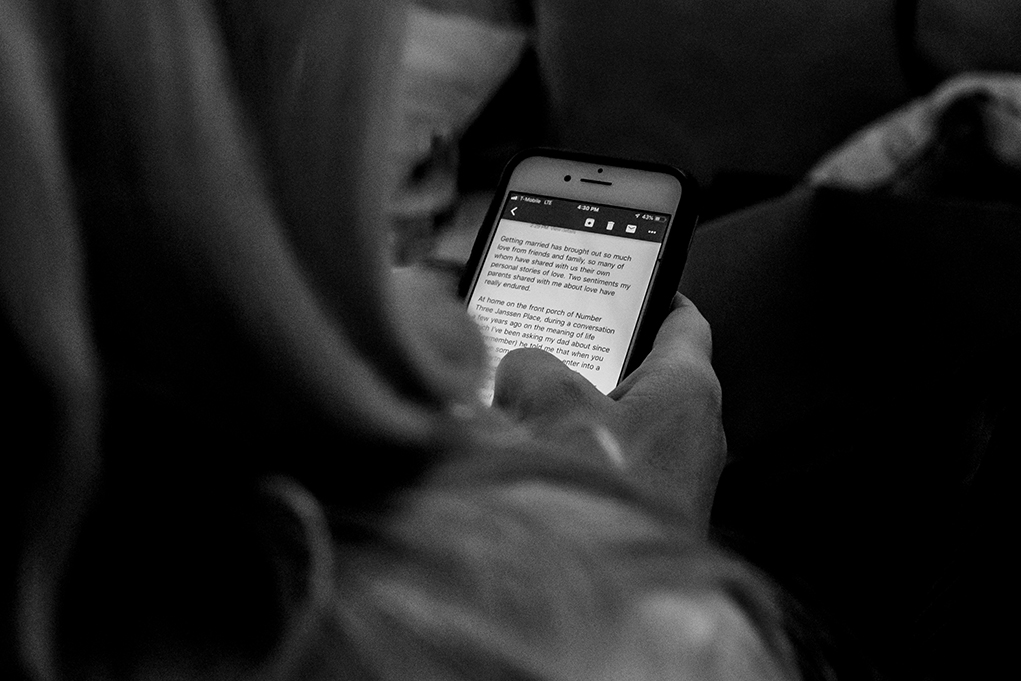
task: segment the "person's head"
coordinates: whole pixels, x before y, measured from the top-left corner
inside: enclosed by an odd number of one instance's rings
[[[400,6],[380,0],[306,0],[301,3],[161,0],[50,3],[30,11],[18,0],[0,0],[3,170],[2,226],[4,364],[17,370],[18,383],[44,396],[21,407],[33,466],[10,521],[20,539],[8,573],[17,586],[19,655],[35,677],[164,675],[376,678],[484,678],[490,668],[505,678],[673,678],[679,670],[720,678],[740,673],[765,679],[790,671],[777,613],[759,580],[685,531],[684,515],[634,489],[609,466],[514,437],[501,419],[465,414],[483,361],[479,337],[456,303],[438,288],[396,279],[386,267],[387,136],[400,48]],[[299,481],[259,487],[272,474]]]
[[[27,3],[2,0],[3,190],[15,200],[2,202],[3,348],[12,393],[28,394],[11,421],[30,446],[23,493],[14,492],[10,525],[26,536],[9,574],[22,573],[22,643],[30,656],[44,656],[58,585],[86,503],[100,479],[110,496],[155,485],[158,491],[215,480],[248,481],[267,472],[298,471],[309,481],[330,476],[333,493],[357,506],[412,475],[445,440],[446,405],[472,381],[482,346],[451,299],[401,289],[386,268],[387,118],[400,50],[400,6],[378,1],[214,2],[175,0]]]

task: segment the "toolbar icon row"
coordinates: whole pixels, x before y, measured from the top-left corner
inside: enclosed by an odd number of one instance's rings
[[[626,233],[633,234],[637,232],[637,225],[633,224],[626,224],[625,229]],[[595,218],[587,218],[584,222],[585,228],[591,228],[595,226],[596,222]],[[616,225],[615,221],[607,221],[605,228],[608,231],[613,231]]]

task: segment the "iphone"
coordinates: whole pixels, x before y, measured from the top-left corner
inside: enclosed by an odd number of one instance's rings
[[[489,374],[480,397],[490,403],[496,366],[505,354],[517,348],[537,347],[551,353],[607,394],[645,357],[676,292],[697,217],[697,185],[689,175],[670,166],[600,157],[549,149],[537,149],[520,153],[509,162],[465,269],[460,291],[469,313],[481,329],[489,352]]]

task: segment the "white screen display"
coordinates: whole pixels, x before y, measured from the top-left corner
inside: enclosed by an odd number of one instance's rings
[[[487,403],[491,403],[496,366],[506,353],[517,348],[537,347],[552,353],[606,394],[618,384],[657,265],[670,215],[525,194],[510,194],[482,263],[480,273],[468,299],[468,312],[481,328],[489,351],[489,373],[481,397]]]

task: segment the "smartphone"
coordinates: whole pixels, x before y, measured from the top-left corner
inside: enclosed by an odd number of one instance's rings
[[[607,394],[645,358],[676,291],[697,219],[697,183],[686,173],[666,165],[621,160],[548,149],[521,152],[508,163],[461,280],[460,291],[471,316],[481,328],[489,353],[489,372],[480,396],[488,405],[492,400],[496,366],[505,354],[517,348],[536,347],[552,353]]]

